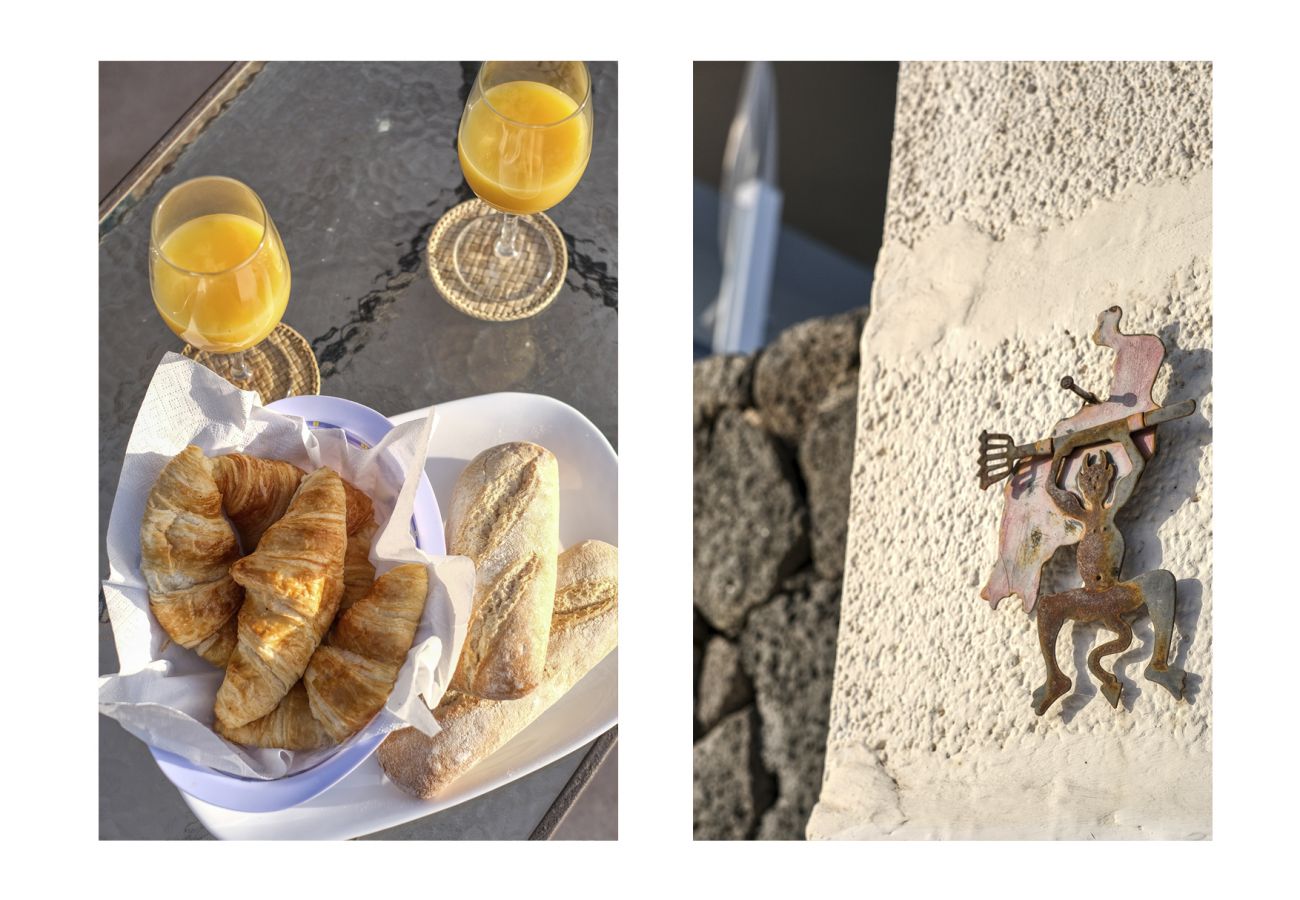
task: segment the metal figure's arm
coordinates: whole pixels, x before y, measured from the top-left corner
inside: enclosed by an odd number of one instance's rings
[[[1145,459],[1133,441],[1128,429],[1122,429],[1116,436],[1116,440],[1127,454],[1131,468],[1129,472],[1118,480],[1115,486],[1113,500],[1111,506],[1112,512],[1117,511],[1124,505],[1131,496],[1137,485],[1145,466]]]
[[[1071,492],[1060,486],[1059,482],[1068,454],[1072,448],[1063,450],[1058,448],[1053,457],[1050,474],[1046,486],[1046,490],[1061,511],[1069,517],[1082,520],[1085,516],[1080,500]]]

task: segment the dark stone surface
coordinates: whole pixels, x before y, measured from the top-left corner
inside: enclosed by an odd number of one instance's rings
[[[697,607],[715,628],[734,637],[750,608],[770,597],[781,580],[807,560],[807,510],[797,488],[792,466],[782,447],[756,421],[753,411],[724,410],[715,422],[704,459],[696,470],[694,493],[694,596]]]
[[[817,574],[824,579],[837,580],[843,575],[848,520],[857,410],[858,373],[855,368],[845,375],[818,407],[809,420],[799,445],[798,458],[805,485],[809,510],[811,552]]]
[[[693,470],[697,479],[701,468],[706,459],[710,440],[711,428],[706,427],[695,429],[693,435]]]
[[[752,386],[754,358],[748,355],[737,354],[712,356],[695,362],[693,375],[694,425],[696,429],[713,420],[722,409],[744,409],[752,406]]]
[[[707,731],[725,716],[751,703],[753,699],[753,689],[749,678],[742,668],[738,649],[735,644],[720,636],[712,638],[707,644],[699,674],[696,714],[702,730]]]
[[[724,838],[801,839],[820,790],[838,626],[840,580],[843,573],[857,407],[858,343],[866,312],[860,310],[804,323],[787,330],[756,357],[714,357],[697,362],[694,369],[695,515],[695,709],[696,749],[696,828]],[[700,751],[742,759],[743,723],[736,718],[753,697],[759,732],[747,745],[761,756],[760,770],[702,763]],[[772,802],[747,805],[746,783],[761,784],[774,776]],[[700,612],[725,638],[700,627]]]
[[[698,609],[693,608],[694,656],[693,683],[698,693],[698,687],[701,667],[704,655],[705,647],[712,632],[706,621],[700,614]]]
[[[798,445],[806,423],[831,388],[848,372],[857,367],[859,358],[859,339],[866,315],[865,308],[835,316],[811,320],[795,325],[762,350],[755,365],[753,383],[754,402],[769,430],[793,447]]]
[[[694,746],[694,837],[700,840],[739,840],[753,837],[759,815],[772,802],[774,786],[756,758],[757,720],[753,707],[748,707],[725,718]]]
[[[740,645],[743,665],[753,680],[762,732],[761,741],[763,763],[775,776],[779,786],[780,806],[764,821],[763,836],[775,839],[803,839],[805,825],[820,792],[838,629],[840,590],[839,583],[814,580],[804,574],[786,585],[787,590],[751,612]]]

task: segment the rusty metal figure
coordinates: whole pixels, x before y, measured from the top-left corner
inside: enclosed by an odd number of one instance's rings
[[[1087,663],[1111,706],[1119,706],[1123,684],[1100,664],[1103,658],[1124,652],[1132,643],[1132,623],[1145,611],[1151,616],[1155,646],[1144,676],[1181,698],[1186,680],[1183,670],[1168,664],[1175,610],[1175,578],[1168,570],[1155,570],[1121,581],[1125,542],[1113,519],[1136,489],[1147,459],[1155,450],[1155,425],[1191,414],[1195,408],[1194,400],[1157,408],[1148,395],[1164,352],[1158,338],[1149,335],[1127,336],[1117,330],[1122,312],[1116,306],[1102,312],[1094,340],[1117,351],[1115,384],[1139,388],[1103,401],[1064,378],[1060,385],[1084,399],[1083,410],[1058,424],[1051,438],[1017,446],[1008,435],[981,434],[980,477],[982,489],[1008,477],[1000,562],[983,594],[994,605],[1007,593],[1021,593],[1027,612],[1035,612],[1047,679],[1033,694],[1036,713],[1041,716],[1073,686],[1054,656],[1058,634],[1066,621],[1099,623],[1117,637],[1092,649]],[[1080,587],[1037,598],[1039,569],[1056,547],[1076,541]],[[1067,489],[1068,475],[1074,474],[1075,492]]]

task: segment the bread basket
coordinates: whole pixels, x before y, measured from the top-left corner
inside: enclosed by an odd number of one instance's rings
[[[384,738],[384,734],[367,736],[363,733],[341,744],[331,756],[309,769],[272,780],[246,779],[220,772],[191,762],[176,754],[150,746],[150,751],[165,776],[184,793],[213,805],[240,812],[271,812],[287,809],[315,797],[342,779],[375,751]],[[311,429],[340,428],[351,443],[364,447],[376,445],[394,425],[388,419],[368,407],[342,398],[311,395],[288,398],[268,404],[267,410],[303,418]],[[430,555],[445,556],[445,548],[441,512],[427,476],[422,474],[416,495],[412,527],[417,546]]]

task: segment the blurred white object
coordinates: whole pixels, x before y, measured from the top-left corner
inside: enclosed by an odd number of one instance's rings
[[[714,321],[712,351],[716,353],[752,352],[762,345],[779,232],[782,195],[777,186],[776,88],[773,66],[767,62],[750,62],[747,67],[737,112],[729,133],[722,175],[719,232],[723,268]]]

